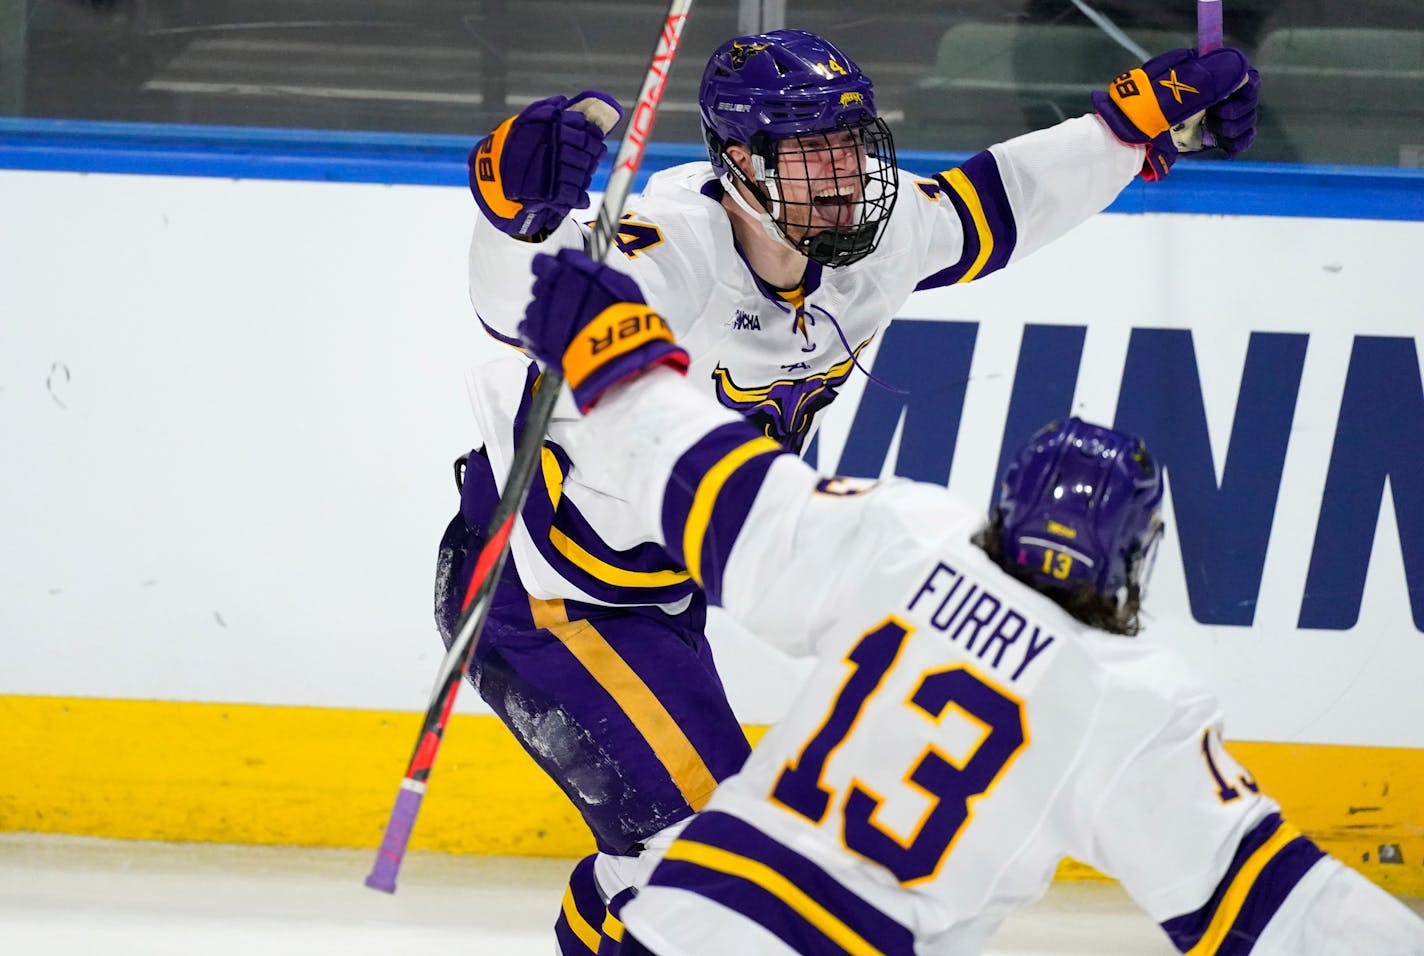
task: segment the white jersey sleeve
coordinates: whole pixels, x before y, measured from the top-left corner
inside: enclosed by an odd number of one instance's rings
[[[1117,694],[1108,723],[1142,718],[1141,698],[1159,696],[1163,681],[1176,684],[1165,726],[1139,749],[1102,793],[1091,823],[1081,832],[1089,839],[1073,854],[1120,880],[1134,901],[1160,924],[1174,945],[1184,953],[1320,954],[1424,952],[1424,923],[1382,890],[1328,856],[1281,815],[1279,806],[1261,791],[1252,775],[1230,755],[1222,741],[1222,715],[1214,697],[1158,674],[1135,692]],[[1148,658],[1135,665],[1112,662],[1113,670],[1142,673]],[[1085,752],[1085,779],[1093,779],[1096,748]]]
[[[475,219],[468,256],[468,275],[470,300],[479,321],[492,337],[516,348],[522,348],[517,329],[530,299],[533,281],[531,263],[538,253],[555,254],[560,248],[584,248],[586,231],[573,217],[566,217],[544,242],[532,243],[508,236],[489,223],[481,214]]]
[[[730,246],[730,227],[712,199],[697,196],[694,190],[663,184],[687,178],[685,168],[677,167],[654,176],[650,190],[630,201],[605,263],[637,279],[650,304],[660,312],[682,340],[690,333],[720,269],[727,264],[716,260],[711,250]],[[594,210],[575,210],[541,243],[524,242],[504,234],[481,216],[476,217],[469,250],[468,271],[470,298],[480,322],[492,336],[518,348],[518,327],[529,301],[533,282],[531,264],[537,253],[555,254],[560,248],[584,248],[592,231]],[[660,189],[677,197],[670,203],[658,194]]]
[[[904,525],[916,508],[880,509],[872,498],[880,485],[896,487],[903,500],[925,495],[935,499],[936,533],[966,539],[984,518],[966,507],[944,508],[944,490],[897,479],[882,483],[822,477],[771,439],[756,434],[738,415],[718,407],[672,371],[654,369],[634,388],[619,389],[600,402],[581,429],[569,429],[563,447],[588,470],[586,481],[621,488],[623,497],[640,511],[635,521],[660,540],[706,592],[709,602],[724,607],[755,634],[794,656],[815,656],[828,635],[841,640],[842,621],[864,615],[864,583],[857,557],[872,551],[886,556],[881,567],[894,565],[895,542],[922,533]],[[629,435],[649,436],[645,441],[627,441]]]
[[[1090,114],[1011,139],[977,153],[958,167],[921,178],[902,172],[901,193],[888,242],[903,255],[919,259],[913,275],[915,289],[927,289],[971,281],[992,274],[1056,239],[1108,206],[1141,170],[1143,149],[1117,141],[1099,118]]]
[[[808,617],[780,598],[795,585],[798,569],[790,557],[808,543],[787,532],[798,523],[800,507],[813,500],[817,477],[803,463],[769,438],[757,434],[737,413],[714,405],[674,372],[658,369],[648,373],[638,387],[620,389],[603,399],[582,427],[566,430],[562,446],[584,471],[585,483],[621,489],[621,499],[637,512],[629,523],[659,542],[706,593],[711,604],[727,605],[747,627],[788,652],[803,656],[811,652],[810,639],[824,619],[833,621],[836,607],[809,594],[816,613]],[[791,500],[799,505],[780,513],[756,514],[758,500]],[[757,558],[738,565],[739,574],[724,581],[734,548],[744,547]],[[623,442],[620,437],[634,433],[658,437],[639,442]],[[825,581],[828,594],[838,593],[834,581]],[[763,486],[777,489],[761,497]]]
[[[1382,956],[1417,956],[1424,953],[1424,922],[1397,899],[1333,858],[1324,859],[1310,870],[1282,904],[1276,915],[1257,940],[1252,953],[1260,956],[1306,954],[1317,956],[1356,956],[1367,953]]]
[[[1141,171],[1145,148],[1120,142],[1095,113],[1065,121],[1057,126],[1024,134],[989,148],[996,161],[1005,189],[1014,210],[1019,237],[1011,261],[1016,261],[1059,237],[1108,206]]]

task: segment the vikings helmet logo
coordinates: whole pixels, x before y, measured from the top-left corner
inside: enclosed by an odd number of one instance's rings
[[[751,56],[767,49],[770,44],[762,43],[746,43],[734,42],[729,55],[731,66],[735,69],[740,70]]]
[[[847,380],[856,363],[858,356],[872,340],[866,339],[849,356],[826,371],[803,379],[782,379],[761,387],[740,387],[733,381],[727,369],[720,365],[715,368],[712,374],[716,395],[721,404],[737,411],[765,434],[793,452],[800,452],[811,430],[816,414],[831,403],[837,395],[837,388]]]

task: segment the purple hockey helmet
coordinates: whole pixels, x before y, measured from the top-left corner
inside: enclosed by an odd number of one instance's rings
[[[705,70],[700,88],[699,105],[711,163],[720,175],[729,170],[723,154],[726,145],[736,142],[757,153],[766,141],[834,130],[840,127],[861,127],[876,119],[871,83],[850,58],[828,41],[804,30],[779,30],[765,34],[740,37],[727,41],[713,53]]]
[[[1021,450],[1004,475],[994,518],[1001,524],[1002,559],[1008,569],[1039,587],[1069,589],[1085,583],[1105,599],[1141,598],[1163,530],[1160,509],[1164,489],[1161,473],[1139,437],[1070,418],[1046,425]]]
[[[871,81],[845,53],[824,38],[802,30],[779,30],[728,40],[713,53],[703,73],[698,103],[710,162],[719,176],[733,175],[743,182],[763,205],[783,237],[810,258],[833,267],[857,261],[873,251],[893,209],[899,188],[892,135],[875,110]],[[857,170],[854,192],[853,215],[836,216],[846,222],[802,235],[798,226],[809,223],[810,200],[799,210],[789,208],[783,181],[778,178],[778,143],[827,136],[841,132],[853,134],[864,157]],[[726,150],[732,144],[742,145],[752,156],[753,174],[749,176],[728,158]],[[819,196],[816,201],[835,200],[835,196]],[[819,180],[820,192],[832,192]]]

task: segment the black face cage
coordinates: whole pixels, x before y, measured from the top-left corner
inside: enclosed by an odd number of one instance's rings
[[[860,170],[837,173],[833,163],[826,164],[830,176],[804,180],[801,192],[813,198],[808,202],[787,202],[785,187],[788,180],[783,170],[777,168],[777,144],[767,140],[752,145],[752,152],[765,166],[765,182],[776,195],[771,195],[760,183],[743,178],[769,213],[781,234],[811,260],[833,268],[857,262],[874,251],[887,225],[897,198],[899,182],[892,134],[883,120],[877,118],[859,126],[843,126],[826,134],[809,134],[793,138],[796,146],[811,156],[818,147],[802,147],[805,140],[849,131],[856,137],[863,157]],[[791,230],[802,234],[813,220],[814,196],[819,192],[842,189],[854,185],[847,180],[851,176],[859,176],[860,200],[855,204],[853,221],[844,226],[825,229],[793,239]]]

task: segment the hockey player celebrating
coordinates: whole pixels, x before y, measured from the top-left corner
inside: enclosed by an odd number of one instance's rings
[[[1117,879],[1184,954],[1424,954],[1424,923],[1396,900],[1324,852],[1281,817],[1280,808],[1223,748],[1219,703],[1163,648],[1121,636],[1135,633],[1138,605],[1161,534],[1162,477],[1140,439],[1071,418],[1036,434],[1008,467],[990,524],[940,486],[897,479],[848,493],[678,376],[689,364],[665,323],[646,322],[616,350],[597,346],[628,314],[648,314],[636,282],[574,249],[534,260],[537,281],[522,333],[539,360],[563,368],[579,406],[593,409],[565,450],[626,494],[634,521],[691,571],[710,601],[789,653],[817,658],[816,668],[788,712],[667,849],[645,886],[612,899],[623,955],[980,953],[1009,911],[1040,898],[1065,855],[1087,862]]]
[[[1164,177],[1188,140],[1172,127],[1203,122],[1229,154],[1245,149],[1254,137],[1257,78],[1240,52],[1173,50],[1122,76],[1094,98],[1095,112],[991,147],[954,169],[921,178],[897,168],[891,132],[876,111],[871,81],[839,47],[808,32],[786,30],[728,40],[713,53],[703,75],[699,100],[709,159],[655,174],[620,223],[615,266],[635,278],[691,356],[690,378],[784,449],[800,451],[864,351],[913,291],[979,279],[1015,262],[1103,209],[1135,176]],[[740,768],[750,748],[728,703],[704,636],[706,597],[696,576],[625,519],[631,496],[569,451],[573,412],[554,423],[469,675],[480,694],[581,812],[601,853],[577,867],[558,931],[565,954],[587,951],[585,928],[600,926],[602,901],[645,874],[636,857],[645,847],[663,845],[723,779]],[[513,346],[529,297],[529,264],[536,253],[583,247],[591,225],[570,214],[588,205],[587,188],[605,148],[600,131],[577,106],[597,92],[537,101],[490,133],[470,154],[471,187],[479,209],[469,256],[471,301],[488,332]],[[465,464],[460,509],[446,532],[437,573],[437,615],[447,639],[503,479],[508,472],[537,369],[514,355],[478,370],[471,393],[484,445]]]

